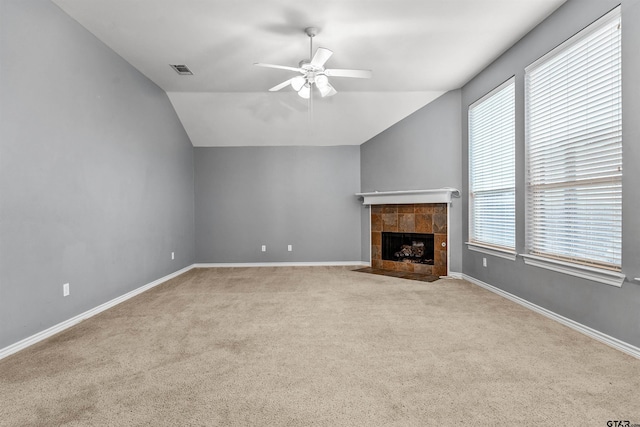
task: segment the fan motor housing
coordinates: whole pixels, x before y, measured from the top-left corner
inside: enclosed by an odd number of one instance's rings
[[[316,27],[309,27],[305,28],[305,33],[310,37],[314,37],[319,33],[319,29]]]
[[[324,67],[320,67],[312,65],[309,60],[301,60],[299,63],[299,67],[307,72],[322,72],[324,71]]]

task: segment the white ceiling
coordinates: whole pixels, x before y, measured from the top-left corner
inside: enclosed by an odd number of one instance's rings
[[[433,100],[446,91],[459,88],[567,0],[333,0],[313,1],[291,0],[51,0],[126,60],[166,91],[194,146],[331,145],[359,145]],[[323,47],[333,50],[334,54],[325,65],[329,68],[358,68],[374,70],[371,80],[336,78],[330,80],[339,93],[330,98],[315,97],[310,115],[307,103],[288,88],[276,93],[268,92],[269,88],[295,75],[289,71],[256,67],[255,62],[295,66],[309,55],[309,40],[303,30],[309,26],[320,27],[320,32],[314,40],[314,48]],[[179,76],[168,64],[186,64],[194,72],[194,76]]]

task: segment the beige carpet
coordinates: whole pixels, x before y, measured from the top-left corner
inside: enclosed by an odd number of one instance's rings
[[[0,424],[13,426],[104,425],[120,426],[133,425],[168,426],[201,425],[380,426],[501,425],[606,426],[609,419],[640,423],[640,361],[617,351],[465,281],[443,280],[427,283],[359,273],[341,267],[313,268],[195,269],[30,348],[0,361]]]

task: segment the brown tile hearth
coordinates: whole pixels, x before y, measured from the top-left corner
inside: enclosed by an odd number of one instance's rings
[[[431,275],[411,272],[404,271],[400,271],[388,270],[366,267],[366,268],[357,269],[353,271],[387,276],[400,278],[419,281],[428,282],[432,282],[439,279],[439,277]]]
[[[447,234],[447,203],[435,203],[432,204],[371,205],[371,269],[405,274],[417,274],[436,278],[447,274],[447,253],[448,249]],[[419,233],[434,234],[434,256],[433,265],[382,260],[382,232]]]

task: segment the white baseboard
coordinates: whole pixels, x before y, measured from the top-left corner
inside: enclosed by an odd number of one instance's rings
[[[465,274],[461,274],[463,279],[499,295],[542,315],[558,322],[588,336],[636,358],[640,359],[640,348],[615,338],[551,311],[489,284],[488,284]]]
[[[271,262],[249,263],[198,263],[194,264],[194,268],[210,268],[233,267],[299,267],[322,266],[370,266],[370,263],[362,261],[333,261],[331,262]]]
[[[194,268],[193,264],[182,269],[140,287],[100,305],[96,307],[55,325],[45,330],[35,334],[0,350],[0,359],[4,358],[34,344],[62,331],[84,320],[102,312],[141,293],[182,274]]]
[[[458,272],[452,272],[450,271],[448,275],[449,276],[443,276],[440,278],[448,278],[459,279],[463,279],[463,274]]]

